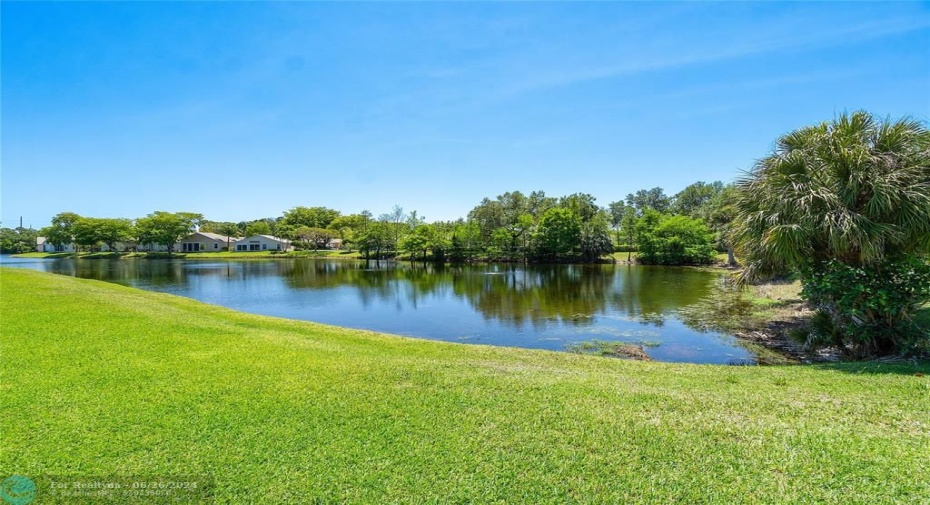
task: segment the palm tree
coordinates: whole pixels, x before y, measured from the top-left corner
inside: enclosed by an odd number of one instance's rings
[[[844,114],[832,122],[799,129],[780,138],[773,153],[757,162],[748,175],[738,181],[736,239],[751,261],[747,275],[770,272],[829,259],[836,259],[848,264],[863,265],[878,261],[888,254],[930,251],[930,131],[921,122],[905,119],[894,122],[877,120],[866,112],[859,111],[852,114]]]
[[[792,269],[802,272],[802,283],[831,260],[853,268],[878,269],[886,260],[906,256],[925,256],[930,250],[930,132],[925,124],[912,119],[882,120],[860,110],[850,114],[842,114],[833,121],[798,129],[779,138],[772,153],[757,162],[748,175],[737,182],[736,213],[734,236],[739,251],[748,261],[742,275],[744,281]]]

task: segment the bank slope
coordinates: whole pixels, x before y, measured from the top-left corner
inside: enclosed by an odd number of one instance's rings
[[[196,476],[213,478],[213,495],[221,502],[429,502],[532,503],[670,501],[693,502],[930,502],[930,381],[911,366],[866,365],[770,367],[731,367],[632,362],[559,353],[432,342],[244,314],[182,298],[103,283],[4,267],[0,271],[0,382],[2,388],[0,473],[30,476],[42,483],[44,476]]]

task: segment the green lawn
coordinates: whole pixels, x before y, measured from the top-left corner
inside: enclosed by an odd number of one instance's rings
[[[44,476],[212,476],[217,502],[482,503],[755,503],[759,502],[928,503],[930,495],[930,366],[868,364],[768,367],[701,366],[630,361],[563,353],[439,343],[244,314],[174,296],[25,270],[0,268],[2,443],[0,478],[13,473],[37,478],[42,497]]]

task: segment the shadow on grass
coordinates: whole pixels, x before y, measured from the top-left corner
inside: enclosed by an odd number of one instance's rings
[[[821,370],[828,370],[854,374],[883,375],[891,374],[898,375],[911,375],[926,380],[930,380],[930,359],[916,360],[909,360],[901,359],[901,362],[871,361],[847,362],[815,363],[797,366],[814,367]]]

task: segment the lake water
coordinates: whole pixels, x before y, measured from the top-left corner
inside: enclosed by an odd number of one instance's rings
[[[678,316],[678,310],[700,301],[720,285],[722,274],[702,269],[615,265],[502,265],[427,266],[405,263],[302,259],[250,260],[93,260],[12,258],[4,255],[0,264],[93,279],[184,296],[246,312],[445,341],[558,350],[584,341],[599,340],[645,344],[645,350],[654,360],[702,363],[754,363],[754,356],[732,336],[689,327]]]

